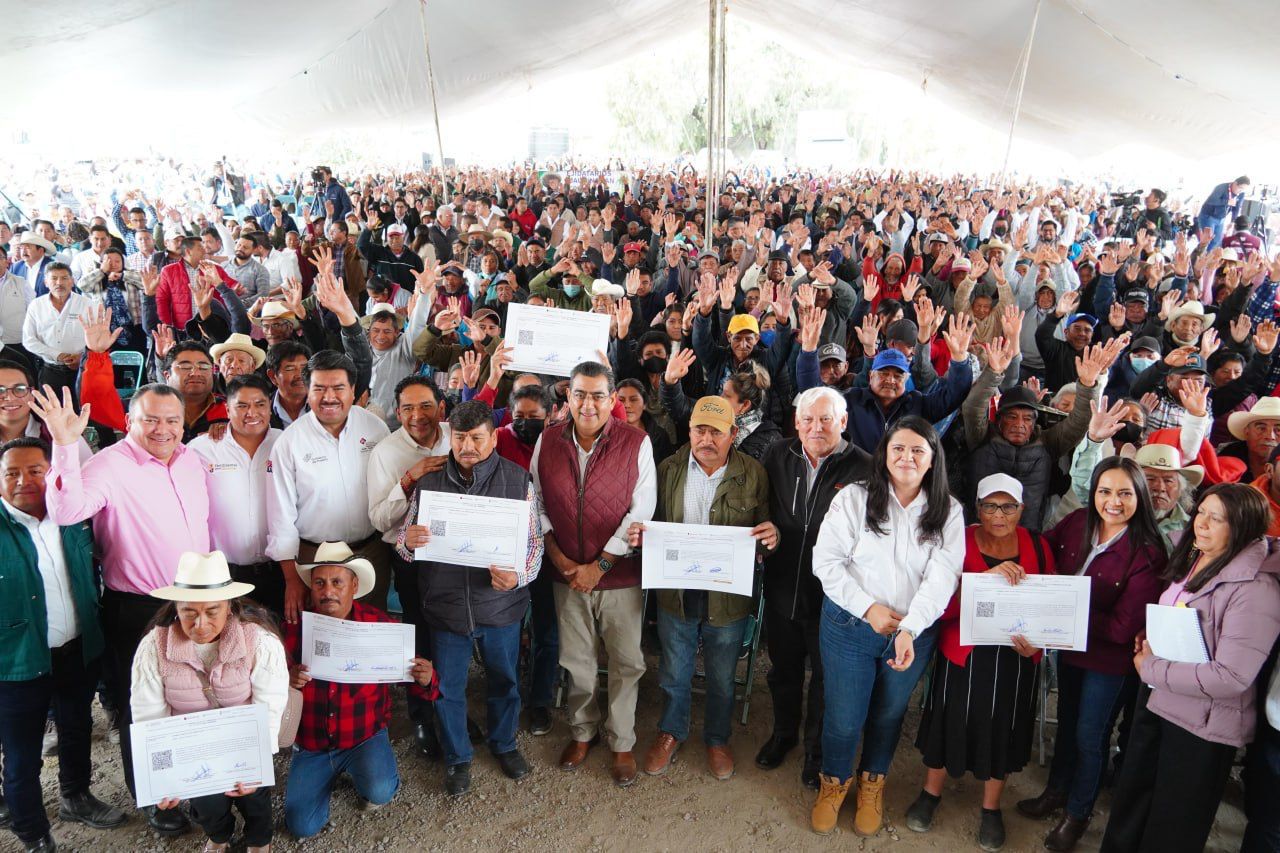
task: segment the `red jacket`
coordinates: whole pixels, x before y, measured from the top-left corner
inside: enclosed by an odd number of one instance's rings
[[[957,587],[956,591],[943,614],[938,620],[939,628],[938,646],[943,655],[952,663],[958,666],[965,666],[973,647],[960,645],[960,606],[961,588]],[[1029,574],[1055,574],[1053,559],[1047,542],[1042,542],[1038,551],[1030,532],[1022,527],[1017,527],[1019,547],[1018,563]],[[965,535],[966,549],[963,567],[963,572],[985,573],[989,568],[978,547],[975,534],[978,524],[967,528]],[[1038,554],[1043,554],[1044,566],[1040,565]],[[1041,655],[1038,651],[1033,659],[1038,662]]]
[[[872,302],[872,311],[876,310],[883,299],[889,298],[901,301],[902,297],[902,284],[911,275],[919,275],[923,270],[923,261],[919,255],[913,257],[909,267],[902,253],[891,253],[885,257],[885,262],[895,257],[902,262],[903,272],[896,283],[890,284],[876,264],[876,260],[869,256],[863,259],[862,273],[864,280],[870,275],[876,275],[880,283],[880,290]]]
[[[1149,544],[1141,550],[1134,549],[1131,537],[1127,533],[1095,558],[1085,573],[1091,580],[1091,590],[1088,647],[1086,652],[1062,652],[1062,661],[1077,667],[1106,674],[1126,675],[1134,673],[1133,656],[1134,637],[1145,628],[1146,604],[1158,602],[1163,585],[1159,576],[1167,559],[1163,547]],[[1079,509],[1070,514],[1044,536],[1050,543],[1059,574],[1079,574],[1090,548],[1084,542],[1087,510]]]
[[[596,559],[628,513],[634,490],[639,478],[638,453],[648,434],[610,417],[598,438],[589,459],[581,491],[579,487],[579,462],[571,420],[548,427],[542,434],[539,455],[539,478],[544,506],[559,547],[570,560],[580,564]],[[640,584],[640,566],[636,559],[623,557],[601,580],[597,588],[603,590],[633,587]],[[555,571],[552,578],[561,584],[566,581]]]
[[[188,270],[188,265],[184,262],[170,264],[163,269],[156,295],[157,314],[160,322],[178,330],[182,330],[194,315],[193,301]],[[220,267],[215,265],[222,282],[234,290],[240,285]],[[222,303],[222,296],[215,291],[212,297]]]

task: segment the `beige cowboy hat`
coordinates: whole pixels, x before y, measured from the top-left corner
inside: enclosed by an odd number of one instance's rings
[[[376,581],[375,571],[370,561],[362,557],[355,557],[349,546],[344,542],[321,542],[317,548],[312,562],[307,564],[297,563],[297,573],[305,584],[310,588],[312,569],[323,566],[342,566],[353,572],[359,581],[355,598],[360,598],[373,591]]]
[[[294,313],[282,302],[273,300],[264,303],[261,309],[260,316],[251,318],[255,324],[260,325],[270,320],[284,319],[289,321],[296,330],[300,325],[300,321]]]
[[[997,249],[1004,251],[1006,254],[1013,251],[1014,246],[1001,240],[997,237],[994,237],[980,246],[979,251],[985,256],[990,250]]]
[[[388,316],[393,319],[397,331],[402,331],[405,324],[405,318],[399,314],[391,303],[377,303],[372,306],[367,314],[359,319],[363,329],[368,330],[374,321],[384,316]]]
[[[58,251],[56,246],[52,243],[34,232],[28,231],[23,236],[20,242],[21,245],[33,245],[42,248],[48,255],[55,255]]]
[[[1204,468],[1199,465],[1182,466],[1179,449],[1168,444],[1147,444],[1137,451],[1134,460],[1140,467],[1163,471],[1179,472],[1187,481],[1191,488],[1198,487],[1204,476]]]
[[[469,239],[477,236],[482,238],[486,244],[493,239],[493,234],[477,223],[474,223],[468,227],[465,237]]]
[[[514,246],[514,237],[510,232],[504,229],[494,229],[492,233],[492,239],[497,240],[502,240],[507,244],[509,248]]]
[[[253,591],[254,585],[232,580],[225,555],[218,550],[211,553],[185,552],[180,556],[173,584],[152,591],[149,596],[163,600],[181,602],[212,602],[229,600],[241,597]]]
[[[597,278],[592,283],[590,290],[591,297],[603,295],[611,297],[615,299],[619,299],[626,295],[626,291],[622,286],[614,284],[605,279]]]
[[[1228,418],[1228,430],[1235,438],[1245,440],[1245,431],[1250,424],[1258,420],[1280,420],[1280,398],[1268,396],[1258,400],[1249,411],[1231,413]]]
[[[1183,304],[1174,310],[1166,321],[1165,326],[1166,331],[1172,331],[1173,324],[1182,317],[1187,316],[1195,316],[1200,318],[1203,322],[1206,318],[1205,312],[1203,304],[1198,301],[1192,301]]]
[[[234,333],[225,341],[211,347],[210,353],[215,363],[219,361],[222,354],[231,351],[240,351],[248,354],[254,359],[254,369],[256,370],[262,367],[266,357],[264,350],[254,344],[250,337],[241,333]]]

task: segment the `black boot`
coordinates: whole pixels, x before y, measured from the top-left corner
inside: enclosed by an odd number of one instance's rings
[[[1028,817],[1039,819],[1049,816],[1065,806],[1067,798],[1067,792],[1046,788],[1042,794],[1035,798],[1017,802],[1016,807],[1019,812]]]
[[[789,752],[797,746],[797,738],[780,735],[775,733],[763,744],[756,757],[755,762],[758,767],[768,770],[775,769],[782,764]]]
[[[0,794],[0,828],[8,828],[11,824],[11,816],[9,808],[4,799],[3,794]]]
[[[1076,818],[1064,812],[1063,816],[1046,838],[1044,844],[1045,848],[1056,853],[1067,853],[1073,849],[1088,828],[1090,822],[1089,818]]]
[[[26,853],[56,853],[57,847],[55,840],[49,832],[46,832],[44,836],[36,840],[23,842]]]
[[[918,797],[906,812],[906,825],[911,831],[922,833],[930,831],[936,809],[940,802],[942,797],[933,795],[922,789]]]
[[[415,724],[414,735],[418,750],[428,759],[433,761],[441,759],[443,752],[433,721],[420,721]]]
[[[801,778],[802,784],[807,790],[818,791],[820,787],[820,778],[822,762],[820,753],[807,753],[802,767]]]
[[[111,829],[122,825],[128,820],[122,811],[100,801],[88,791],[62,797],[60,803],[59,816],[61,820],[80,823],[95,829]]]
[[[981,820],[977,839],[980,847],[986,851],[998,851],[1003,847],[1006,838],[1001,809],[990,810],[983,807],[981,814]]]
[[[143,810],[147,817],[148,823],[151,828],[163,837],[174,837],[187,833],[192,826],[180,807],[169,809],[160,809],[155,806],[147,806]]]
[[[452,796],[460,796],[468,792],[471,785],[470,762],[449,766],[446,770],[445,787],[447,793]]]

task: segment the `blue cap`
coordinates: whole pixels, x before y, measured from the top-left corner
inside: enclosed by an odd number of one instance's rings
[[[1098,326],[1098,317],[1082,312],[1073,314],[1068,317],[1067,323],[1068,327],[1078,321],[1083,321],[1087,322],[1092,326]]]
[[[873,361],[871,370],[879,370],[891,367],[907,373],[911,367],[907,358],[900,350],[892,348],[887,348],[877,353]]]

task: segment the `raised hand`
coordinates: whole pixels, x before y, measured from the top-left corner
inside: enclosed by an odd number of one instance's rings
[[[1080,355],[1075,357],[1075,364],[1078,381],[1081,385],[1091,387],[1095,384],[1100,374],[1107,369],[1108,356],[1103,346],[1098,345],[1086,346]]]
[[[1000,321],[1004,336],[1014,344],[1016,352],[1020,350],[1020,337],[1025,316],[1025,312],[1019,309],[1016,304],[1005,304],[1001,310],[1000,315]]]
[[[1253,337],[1253,342],[1256,350],[1263,355],[1269,355],[1275,350],[1280,332],[1280,326],[1270,320],[1266,320],[1258,324]]]
[[[618,339],[625,339],[630,329],[634,314],[631,302],[628,298],[624,297],[616,302],[616,313],[617,335]]]
[[[344,288],[343,280],[339,278],[335,279],[331,274],[316,277],[314,284],[315,294],[320,305],[335,314],[339,321],[341,326],[346,327],[357,321],[357,315]]]
[[[75,411],[72,403],[70,387],[63,387],[61,402],[50,385],[44,385],[43,390],[31,389],[31,401],[29,405],[34,413],[43,421],[55,444],[64,446],[74,444],[79,440],[87,426],[91,411],[91,404],[85,404],[78,415]]]
[[[883,318],[876,314],[872,313],[864,316],[859,326],[855,328],[855,334],[862,345],[865,357],[872,357],[876,354],[878,341]]]
[[[792,286],[786,282],[777,287],[775,298],[773,302],[774,313],[777,318],[779,324],[785,325],[789,323],[792,304]]]
[[[1041,401],[1048,392],[1043,388],[1039,379],[1034,376],[1030,376],[1023,385],[1034,394],[1037,401]]]
[[[1109,308],[1108,319],[1109,325],[1114,329],[1119,330],[1124,328],[1125,322],[1125,309],[1122,304],[1113,302]]]
[[[1220,348],[1221,344],[1219,340],[1217,331],[1213,328],[1209,328],[1202,333],[1200,344],[1200,353],[1202,358],[1206,360],[1216,351]]]
[[[637,268],[628,272],[625,278],[625,289],[627,296],[635,296],[638,292],[640,277],[640,270]]]
[[[987,364],[994,374],[1003,374],[1008,368],[1013,358],[1017,354],[1018,348],[1015,342],[1007,338],[997,337],[989,344],[987,354]]]
[[[471,349],[462,353],[460,360],[462,382],[467,388],[475,389],[478,383],[482,358],[481,354]]]
[[[167,357],[168,353],[172,349],[176,342],[173,328],[164,324],[160,324],[152,333],[155,354],[157,359],[162,360]]]
[[[735,284],[726,276],[718,282],[717,287],[721,309],[727,311],[732,309],[736,292]]]
[[[94,303],[80,316],[79,321],[84,331],[87,349],[92,352],[101,353],[107,352],[118,339],[123,332],[123,328],[112,331],[110,323],[111,315],[111,309],[103,305]]]
[[[669,359],[663,380],[667,385],[674,385],[681,381],[688,373],[691,367],[696,360],[696,356],[692,349],[687,347],[681,349]]]
[[[863,297],[867,302],[873,303],[880,292],[881,287],[880,282],[880,277],[876,274],[872,273],[864,276]],[[904,287],[904,297],[905,295],[905,285]]]
[[[1195,381],[1188,381],[1184,379],[1180,384],[1176,392],[1182,407],[1190,414],[1197,417],[1206,417],[1208,412],[1208,395],[1211,389],[1207,383]]]
[[[808,352],[817,350],[823,328],[827,314],[826,310],[816,308],[807,312],[801,321],[799,338],[802,351]]]
[[[910,303],[912,302],[921,285],[919,275],[913,274],[908,276],[903,283],[902,288],[903,301]],[[871,297],[866,297],[870,302]],[[877,293],[878,291],[878,283],[877,285]]]
[[[160,282],[160,273],[154,269],[148,264],[141,272],[141,276],[143,287],[144,296],[155,296]]]
[[[1080,299],[1079,292],[1074,290],[1063,293],[1059,298],[1055,308],[1055,314],[1060,317],[1064,317],[1069,315],[1075,311]]]
[[[1096,400],[1090,401],[1091,415],[1088,430],[1088,436],[1091,441],[1098,443],[1112,437],[1124,426],[1123,415],[1126,404],[1124,400],[1117,400],[1115,404],[1108,408],[1108,399],[1105,395]]]
[[[944,339],[948,346],[953,361],[961,361],[967,358],[968,348],[973,336],[976,327],[976,323],[969,314],[960,313],[952,316],[949,323],[948,331],[943,333]]]
[[[1231,337],[1236,344],[1243,344],[1250,336],[1253,330],[1251,318],[1246,314],[1242,313],[1231,321],[1230,326]]]

